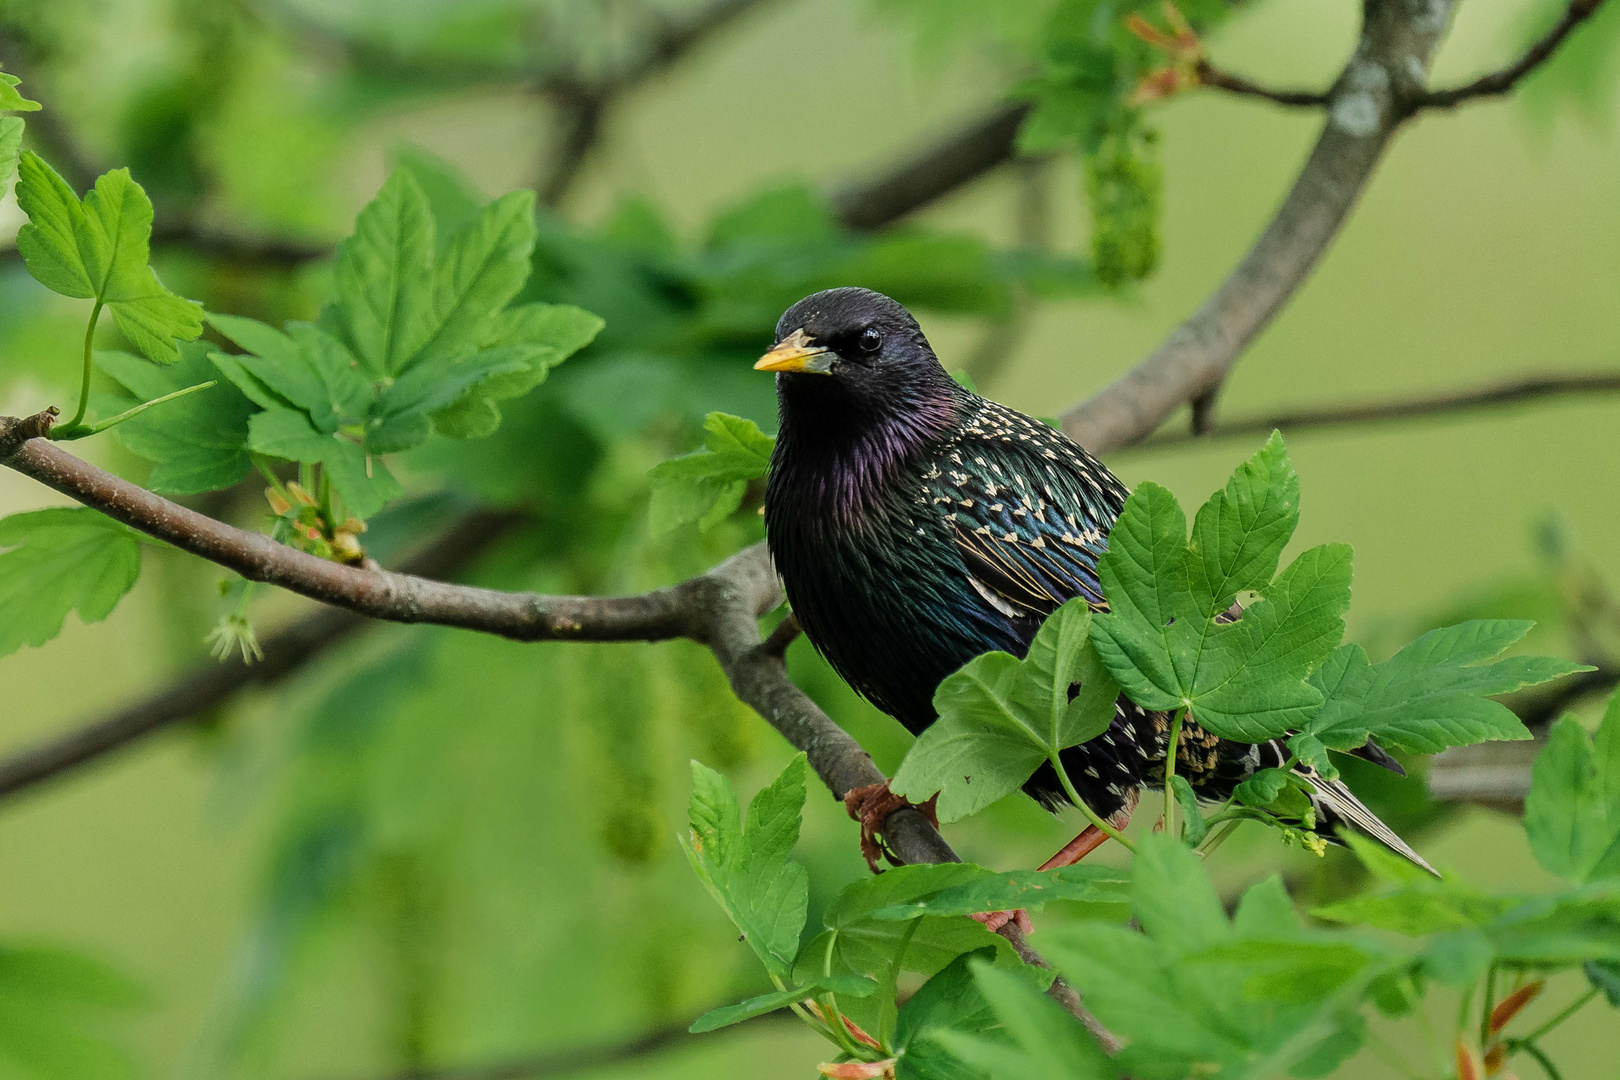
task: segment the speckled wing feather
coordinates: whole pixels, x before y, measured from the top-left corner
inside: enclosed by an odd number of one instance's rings
[[[1078,595],[1097,607],[1104,603],[1095,567],[1105,547],[1107,532],[1123,506],[1127,494],[1117,480],[1082,448],[1053,428],[992,402],[984,400],[924,473],[927,495],[949,523],[964,562],[989,603],[1003,602],[1021,613],[1044,616]]]

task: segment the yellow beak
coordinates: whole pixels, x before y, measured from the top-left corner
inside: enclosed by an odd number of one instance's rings
[[[754,366],[758,371],[828,374],[837,358],[836,354],[830,350],[813,346],[803,329],[798,329],[761,358]]]

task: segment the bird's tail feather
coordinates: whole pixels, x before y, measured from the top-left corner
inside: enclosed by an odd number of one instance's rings
[[[1343,825],[1378,842],[1422,869],[1438,877],[1438,872],[1368,808],[1341,781],[1325,779],[1309,768],[1295,768],[1295,773],[1303,779],[1312,790],[1313,800],[1317,810],[1317,831],[1331,833],[1333,825]]]

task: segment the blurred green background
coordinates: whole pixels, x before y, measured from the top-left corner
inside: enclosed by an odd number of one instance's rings
[[[380,626],[286,682],[0,806],[0,942],[62,945],[101,961],[135,986],[135,1002],[96,1018],[137,1076],[250,1076],[326,1080],[561,1054],[627,1042],[756,988],[751,961],[676,850],[691,756],[725,768],[748,791],[782,765],[786,744],[729,696],[710,657],[696,646],[518,645],[455,632]],[[328,242],[342,235],[405,145],[449,161],[486,196],[537,183],[548,163],[549,102],[466,72],[523,57],[609,63],[640,28],[646,4],[381,1],[239,5],[222,0],[0,0],[0,58],[80,150],[103,168],[128,163],[160,206],[226,232]],[[1574,103],[1547,91],[1421,118],[1402,134],[1323,264],[1237,367],[1222,398],[1222,415],[1426,392],[1534,371],[1614,367],[1620,331],[1620,160],[1614,80]],[[650,207],[688,250],[719,212],[783,183],[827,188],[865,176],[1004,95],[1018,77],[1016,47],[981,29],[942,42],[925,28],[977,17],[965,1],[921,19],[911,5],[857,0],[768,2],[617,104],[553,227],[588,247],[610,221],[621,253],[651,241]],[[1620,569],[1620,398],[1548,402],[1457,417],[1300,434],[1289,441],[1306,493],[1298,545],[1349,540],[1358,563],[1350,633],[1381,655],[1457,610],[1498,610],[1551,620],[1541,646],[1568,653],[1538,529],[1612,582]],[[472,581],[549,590],[627,591],[682,579],[759,532],[746,513],[714,533],[647,537],[645,469],[696,444],[695,423],[711,407],[772,419],[769,382],[746,372],[770,328],[712,336],[666,364],[659,339],[690,332],[668,285],[591,249],[537,288],[608,318],[602,343],[561,370],[490,442],[409,463],[411,489],[524,505],[533,520],[479,564]],[[1020,335],[944,303],[918,312],[947,367],[960,367],[989,333],[1011,345],[981,391],[1035,415],[1055,415],[1133,364],[1210,292],[1266,223],[1316,135],[1319,116],[1196,91],[1157,107],[1165,174],[1162,268],[1127,294],[1043,299]],[[0,660],[0,747],[15,749],[110,710],[198,662],[219,607],[216,571],[176,556],[151,552],[139,588],[108,621]],[[1359,6],[1346,0],[1253,0],[1209,39],[1217,62],[1276,85],[1326,86],[1355,42]],[[22,415],[71,396],[83,312],[36,286],[14,259],[0,268],[0,413]],[[809,1031],[768,1020],[577,1075],[807,1077],[826,1052]],[[322,295],[321,269],[271,269],[168,250],[158,263],[168,283],[222,311],[306,317]],[[1513,818],[1469,807],[1423,833],[1418,849],[1482,887],[1531,891],[1544,881]],[[1512,56],[1533,16],[1523,0],[1469,0],[1437,61],[1436,84],[1471,76]],[[964,857],[999,866],[1032,865],[1073,833],[1027,804],[1009,803],[948,833]],[[923,213],[925,226],[1015,248],[1028,175],[1006,167]],[[1129,484],[1151,478],[1200,501],[1259,439],[1126,452],[1109,461]],[[800,852],[820,898],[863,871],[843,807],[813,793]],[[906,738],[838,685],[799,642],[791,656],[800,679],[892,769]],[[1612,1013],[1593,1007],[1547,1042],[1571,1079],[1613,1077],[1620,1044]],[[1078,167],[1059,159],[1039,170],[1050,206],[1049,248],[1085,259],[1089,224]],[[1233,888],[1281,866],[1326,880],[1311,859],[1255,834],[1230,844],[1217,861]],[[0,514],[61,501],[18,474],[0,470]],[[307,609],[289,597],[264,597],[254,609],[261,636]],[[100,439],[89,456],[138,479],[140,463]],[[264,514],[257,490],[215,509],[251,524]],[[1388,1067],[1364,1052],[1342,1076],[1385,1076]],[[1608,31],[1589,66],[1614,73]],[[20,218],[11,199],[0,205],[0,237]],[[336,40],[367,43],[355,63]],[[549,37],[526,33],[543,8]]]

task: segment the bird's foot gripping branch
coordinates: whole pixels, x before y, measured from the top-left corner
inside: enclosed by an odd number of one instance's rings
[[[1572,1006],[1605,991],[1620,1006],[1620,697],[1593,742],[1573,719],[1561,722],[1538,764],[1526,822],[1535,856],[1569,885],[1539,897],[1490,895],[1433,872],[1339,783],[1331,752],[1360,753],[1374,740],[1414,754],[1491,739],[1530,738],[1520,721],[1490,697],[1580,670],[1557,659],[1502,654],[1527,632],[1528,623],[1477,622],[1431,631],[1378,665],[1342,639],[1350,585],[1350,549],[1338,544],[1307,549],[1279,573],[1280,556],[1298,523],[1300,485],[1276,436],[1187,522],[1168,490],[1144,484],[1125,505],[1104,559],[1105,614],[1071,601],[1048,619],[1024,658],[994,652],[975,659],[938,688],[939,720],[917,740],[893,781],[896,793],[918,801],[936,796],[940,820],[953,822],[1019,790],[1038,769],[1050,767],[1087,818],[1086,779],[1069,776],[1064,750],[1104,735],[1115,721],[1118,692],[1166,719],[1163,827],[1123,842],[1134,851],[1128,870],[1091,866],[1000,872],[966,863],[906,866],[849,885],[822,910],[823,928],[806,934],[809,888],[805,869],[789,861],[804,798],[804,761],[797,759],[743,811],[724,778],[695,764],[688,853],[698,874],[761,961],[775,990],[703,1017],[700,1032],[788,1007],[838,1048],[827,1076],[929,1078],[968,1075],[1134,1076],[1324,1074],[1366,1044],[1366,1006],[1392,1017],[1413,1016],[1434,983],[1465,994],[1456,1032],[1429,1046],[1431,1061],[1400,1065],[1410,1075],[1442,1075],[1456,1059],[1499,1067],[1511,1053],[1538,1055],[1547,1026],[1511,1032],[1514,1014],[1553,972],[1580,967],[1593,985]],[[1314,911],[1346,929],[1309,929],[1276,877],[1252,887],[1229,918],[1200,861],[1241,821],[1258,821],[1319,852],[1324,841],[1348,843],[1381,886],[1375,893]],[[1122,1050],[1118,1053],[1041,993],[1053,973],[1031,967],[969,915],[1060,902],[1066,916],[1034,939]],[[1216,802],[1209,752],[1215,736],[1258,748],[1250,775]],[[1367,928],[1400,934],[1399,941],[1368,936]]]

